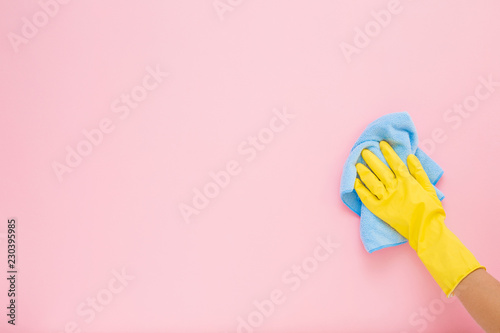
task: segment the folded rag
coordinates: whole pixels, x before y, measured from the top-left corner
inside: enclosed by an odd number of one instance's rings
[[[355,166],[358,162],[365,164],[361,156],[361,151],[366,148],[373,152],[377,157],[387,164],[379,148],[379,141],[387,141],[405,163],[409,154],[415,154],[421,163],[434,186],[443,174],[443,169],[418,147],[418,138],[416,129],[410,116],[407,112],[400,112],[385,115],[369,124],[354,145],[344,166],[341,181],[340,192],[342,201],[352,210],[360,216],[360,236],[366,250],[370,253],[388,247],[399,245],[408,241],[393,228],[369,211],[362,203],[354,189],[354,184],[357,174]],[[442,200],[445,196],[436,188],[437,197]]]

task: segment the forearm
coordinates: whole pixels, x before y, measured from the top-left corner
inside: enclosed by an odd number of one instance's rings
[[[477,269],[462,280],[456,288],[454,293],[460,300],[469,313],[484,330],[489,333],[500,332],[500,283],[493,277],[483,269]]]

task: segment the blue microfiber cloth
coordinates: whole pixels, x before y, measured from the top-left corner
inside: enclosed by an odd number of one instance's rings
[[[354,189],[354,184],[357,174],[355,166],[358,162],[365,164],[361,156],[361,151],[366,148],[371,151],[387,165],[379,147],[379,141],[387,141],[392,147],[405,164],[408,154],[415,154],[420,161],[432,184],[436,184],[443,174],[443,169],[418,147],[418,138],[416,129],[410,116],[407,112],[399,112],[385,115],[369,124],[354,145],[344,166],[341,181],[340,192],[342,201],[352,210],[361,217],[360,222],[360,236],[366,250],[370,253],[388,247],[399,245],[408,241],[393,228],[370,212],[362,203]],[[436,188],[437,197],[442,200],[445,196]]]

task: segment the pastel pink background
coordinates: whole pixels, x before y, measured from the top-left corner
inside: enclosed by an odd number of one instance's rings
[[[446,195],[447,224],[495,277],[500,278],[498,195],[500,87],[454,130],[443,118],[446,110],[473,93],[480,76],[500,81],[499,1],[400,1],[401,12],[348,64],[338,44],[353,43],[355,29],[373,20],[370,11],[385,9],[390,1],[242,1],[220,19],[211,1],[91,1],[61,4],[58,13],[16,53],[6,35],[21,32],[24,17],[30,18],[41,9],[37,1],[0,2],[1,129],[0,284],[0,332],[64,332],[65,323],[76,321],[83,332],[236,332],[237,320],[256,310],[252,302],[267,299],[274,288],[284,290],[286,299],[256,332],[418,332],[410,317],[442,296],[442,292],[408,245],[367,254],[359,238],[358,217],[342,204],[338,193],[342,166],[355,140],[368,123],[389,112],[409,111],[422,139],[430,138],[433,130],[441,127],[447,136],[430,154],[446,171],[438,186]],[[239,161],[243,171],[187,225],[181,216],[178,204],[191,204],[194,188],[201,188],[210,181],[209,172],[222,170],[231,159]],[[60,183],[51,167],[53,161],[64,163],[66,145],[74,147],[83,139],[82,130],[95,128],[103,117],[111,119],[116,128]],[[5,231],[7,217],[18,219],[18,315],[16,328],[6,324],[7,288]],[[110,103],[142,82],[147,66],[158,66],[170,74],[124,121],[111,111]],[[297,117],[250,163],[237,151],[238,145],[268,125],[274,108],[285,107]],[[319,237],[329,236],[341,246],[294,292],[282,281],[282,274],[312,254]],[[136,278],[87,324],[76,312],[78,305],[107,286],[114,271],[123,268]],[[426,324],[425,332],[480,332],[457,299]]]

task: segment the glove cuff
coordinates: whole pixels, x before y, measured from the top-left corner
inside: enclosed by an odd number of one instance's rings
[[[448,297],[453,296],[453,292],[459,283],[468,275],[475,270],[485,267],[480,264],[473,255],[463,244],[444,224],[444,216],[442,221],[432,221],[431,225],[433,230],[426,230],[426,235],[420,240],[417,252],[419,257],[438,284]]]

